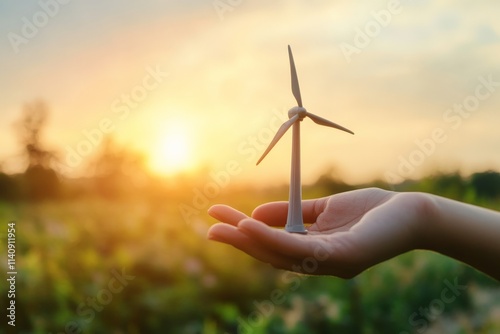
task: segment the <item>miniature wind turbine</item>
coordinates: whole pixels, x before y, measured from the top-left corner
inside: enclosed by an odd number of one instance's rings
[[[310,113],[303,107],[296,70],[290,45],[288,45],[288,51],[290,64],[291,78],[291,88],[298,105],[292,108],[288,112],[289,120],[282,124],[275,136],[257,163],[257,166],[272,149],[289,128],[293,125],[292,149],[291,168],[288,215],[285,230],[292,233],[308,233],[303,224],[302,205],[301,175],[300,168],[300,123],[305,117],[309,117],[317,124],[334,128],[353,134],[350,130],[323,118]]]

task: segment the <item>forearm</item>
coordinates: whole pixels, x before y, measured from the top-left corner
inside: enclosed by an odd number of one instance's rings
[[[434,212],[426,223],[428,243],[428,248],[468,264],[500,281],[500,212],[490,210],[432,195],[428,195]]]

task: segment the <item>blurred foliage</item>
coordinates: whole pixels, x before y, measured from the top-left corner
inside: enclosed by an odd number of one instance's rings
[[[50,168],[51,158],[52,160],[55,156],[54,152],[45,149],[42,143],[41,134],[48,118],[48,110],[46,105],[42,100],[37,100],[25,105],[21,117],[14,125],[19,141],[23,148],[25,157],[28,164],[28,168],[38,166],[42,167],[46,169]]]
[[[204,213],[210,204],[221,202],[237,207],[247,213],[263,202],[287,198],[287,187],[259,190],[230,187],[223,189],[188,221],[184,220],[179,210],[179,204],[192,205],[193,193],[181,185],[163,184],[165,195],[162,200],[142,194],[136,197],[100,192],[83,192],[76,196],[39,201],[3,201],[0,205],[0,221],[17,220],[17,329],[19,333],[69,333],[74,330],[79,333],[378,333],[416,333],[420,331],[455,333],[491,333],[500,329],[500,297],[498,283],[465,265],[437,254],[419,251],[408,253],[379,265],[351,280],[345,280],[329,277],[312,277],[276,270],[224,245],[206,241],[206,231],[212,220]],[[482,205],[500,209],[498,197],[478,196],[470,178],[464,179],[456,174],[430,177],[420,181],[399,185],[413,191],[441,192],[457,199],[481,200]],[[305,194],[324,197],[340,188],[344,190],[355,188],[336,182],[324,174],[316,184],[305,187]],[[468,287],[450,303],[440,302],[443,289],[454,282]],[[135,276],[117,293],[108,292],[115,272]],[[192,186],[201,188],[203,184],[192,181]],[[460,324],[460,331],[447,323]],[[0,293],[6,296],[6,288],[3,284]],[[62,187],[71,184],[64,180]]]
[[[58,174],[50,162],[57,156],[44,149],[39,136],[44,120],[43,107],[28,109],[21,122],[20,138],[28,163],[25,172],[15,175],[0,174],[0,222],[16,221],[16,262],[18,272],[16,286],[16,333],[365,333],[500,333],[500,289],[497,282],[461,263],[431,252],[415,251],[377,265],[351,280],[308,276],[276,270],[224,245],[207,241],[206,232],[213,220],[204,213],[215,202],[230,204],[248,214],[260,203],[287,199],[288,186],[266,189],[229,186],[220,186],[215,195],[202,192],[209,179],[209,171],[201,171],[195,176],[180,175],[170,179],[159,179],[145,173],[142,156],[119,147],[110,138],[101,146],[100,151],[88,165],[89,177],[72,180]],[[314,184],[304,186],[304,198],[313,198],[367,186],[375,186],[401,191],[424,191],[500,210],[500,175],[492,170],[464,177],[458,173],[431,175],[423,179],[390,186],[381,181],[355,186],[346,184],[335,177],[335,169],[325,171]],[[467,287],[463,290],[457,290],[452,302],[443,300],[443,291],[456,284]],[[3,230],[1,267],[6,273],[5,234]],[[7,285],[1,284],[0,295],[7,296]],[[190,209],[188,216],[180,208]]]

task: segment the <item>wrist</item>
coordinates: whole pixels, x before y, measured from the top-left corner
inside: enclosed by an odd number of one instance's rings
[[[414,196],[414,207],[415,213],[414,217],[416,217],[413,222],[415,230],[416,240],[416,249],[435,250],[437,245],[436,236],[438,235],[436,227],[438,221],[439,211],[439,207],[437,201],[437,197],[427,193],[416,192],[411,194]]]

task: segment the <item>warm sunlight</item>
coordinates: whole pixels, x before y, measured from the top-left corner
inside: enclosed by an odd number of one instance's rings
[[[157,173],[161,174],[168,175],[192,169],[194,162],[192,153],[191,140],[188,127],[184,123],[177,121],[170,123],[165,129],[164,134],[160,134],[156,145],[151,153],[150,164],[152,170]]]

